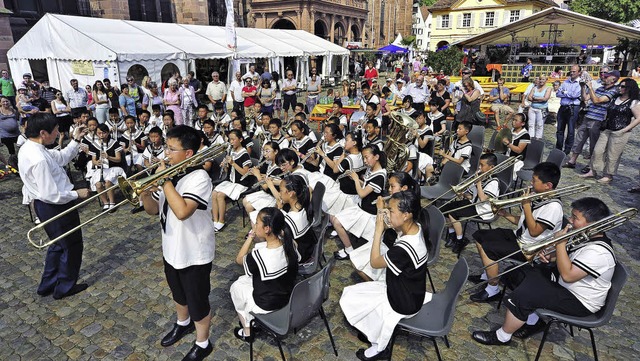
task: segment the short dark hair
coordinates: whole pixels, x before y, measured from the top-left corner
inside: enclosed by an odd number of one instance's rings
[[[152,105],[152,111],[161,111],[161,106],[159,104],[156,104]]]
[[[458,124],[461,125],[469,132],[471,131],[473,127],[472,123],[467,121],[464,121]]]
[[[536,165],[533,169],[533,175],[538,177],[541,181],[545,183],[549,182],[552,183],[554,189],[556,188],[559,182],[561,174],[560,168],[555,164],[551,162],[543,162]]]
[[[338,105],[341,109],[343,106],[343,104],[341,100],[339,99],[335,99],[337,100],[334,100],[333,104]]]
[[[144,109],[145,110],[141,110],[139,115],[146,114],[147,114],[150,118],[151,114],[148,110]]]
[[[368,83],[363,83],[361,86],[361,90],[366,90],[364,89],[370,90],[371,88]]]
[[[58,121],[54,115],[50,113],[37,113],[29,117],[25,131],[25,136],[28,138],[36,138],[40,136],[40,131],[43,130],[51,134],[58,125]]]
[[[294,117],[300,117],[304,120],[306,120],[306,114],[303,112],[299,112],[295,114]]]
[[[486,153],[482,155],[481,154],[480,160],[486,160],[488,165],[495,167],[498,163],[497,157],[495,154],[491,153]]]
[[[170,129],[167,133],[166,139],[177,139],[185,150],[190,149],[192,150],[194,154],[199,150],[201,143],[201,138],[197,130],[189,126],[183,125],[179,125]]]
[[[224,104],[223,106],[222,102],[216,102],[214,105],[214,110],[224,109],[222,108],[224,108]],[[205,105],[202,105],[197,108],[203,107],[207,108],[206,107]]]
[[[438,106],[439,104],[437,100],[433,98],[429,101],[428,105],[429,103],[429,106]]]
[[[110,108],[108,111],[108,114],[118,114],[119,116],[119,112],[118,109],[114,108]]]
[[[163,133],[160,127],[156,126],[153,126],[149,131],[149,135],[153,133],[156,134],[160,134],[158,135],[162,136],[162,132]]]
[[[269,121],[269,125],[275,124],[278,128],[281,128],[282,126],[282,121],[278,118],[273,118]]]
[[[296,168],[300,160],[297,154],[292,149],[286,148],[279,151],[276,157],[276,164],[279,166],[287,162],[293,161],[294,162],[293,167]]]
[[[95,121],[99,123],[98,119],[95,117],[90,117],[87,119],[87,123],[90,121]]]
[[[204,109],[208,111],[209,110],[207,106],[208,105],[201,104],[197,107],[198,111],[200,109]],[[215,110],[215,105],[214,108]]]
[[[211,119],[207,118],[209,119],[206,119],[203,123],[203,127],[206,124],[210,125],[211,127],[215,129],[215,122]]]
[[[294,105],[303,109],[304,109],[304,104],[300,102],[298,102]]]
[[[124,121],[128,120],[126,119],[132,119],[135,123],[136,119],[135,117],[131,115],[128,115],[124,117]]]
[[[581,198],[572,202],[571,205],[572,208],[582,213],[585,218],[587,222],[592,223],[603,219],[607,217],[611,214],[610,210],[606,204],[601,200],[597,198],[593,197],[584,197],[586,198]]]

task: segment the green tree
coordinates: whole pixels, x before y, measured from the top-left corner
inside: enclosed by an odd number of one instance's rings
[[[443,70],[445,74],[458,74],[462,66],[462,60],[465,54],[458,48],[454,46],[445,50],[443,50],[434,52],[429,50],[427,57],[428,57],[427,61],[428,65],[432,67],[435,72],[440,72],[438,71]]]
[[[420,7],[421,6],[431,6],[435,4],[438,0],[419,0]]]
[[[636,0],[618,0],[614,1],[608,0],[573,0],[570,6],[573,11],[610,21],[618,23],[627,23],[640,17],[640,2]]]
[[[416,36],[412,35],[406,37],[405,38],[404,36],[401,42],[402,45],[405,46],[410,47],[410,48],[414,46],[416,38]]]

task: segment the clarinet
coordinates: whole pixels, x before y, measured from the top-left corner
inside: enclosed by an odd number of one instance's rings
[[[345,172],[337,177],[336,180],[337,181],[351,175],[353,172],[357,173],[368,168],[367,166],[364,166],[360,167],[345,171]]]
[[[240,179],[240,182],[244,180],[249,176],[251,175],[251,171],[249,171],[243,175]],[[264,160],[260,162],[255,166],[255,168],[259,168],[267,162],[267,160]]]

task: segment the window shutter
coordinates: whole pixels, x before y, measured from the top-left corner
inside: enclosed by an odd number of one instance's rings
[[[457,14],[457,28],[462,28],[462,26],[463,14],[461,13],[459,14]]]
[[[523,9],[521,11],[520,9],[520,14],[519,19],[522,19],[526,17],[527,15],[527,11]]]
[[[510,16],[510,10],[504,10],[504,19],[503,23],[504,25],[509,24]]]
[[[442,16],[440,15],[438,15],[436,19],[436,26],[437,28],[441,28],[443,27],[442,24]]]
[[[475,24],[475,13],[472,12],[471,14],[470,23],[470,28],[474,28],[476,27]]]
[[[480,27],[485,27],[486,25],[486,13],[482,12],[484,13],[479,14],[481,15],[480,20],[479,28]]]

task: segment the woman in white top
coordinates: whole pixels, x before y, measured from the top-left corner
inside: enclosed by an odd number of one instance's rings
[[[108,118],[108,111],[110,107],[105,87],[102,82],[102,81],[98,80],[94,83],[93,90],[93,101],[96,107],[96,117],[101,125],[106,122]]]

